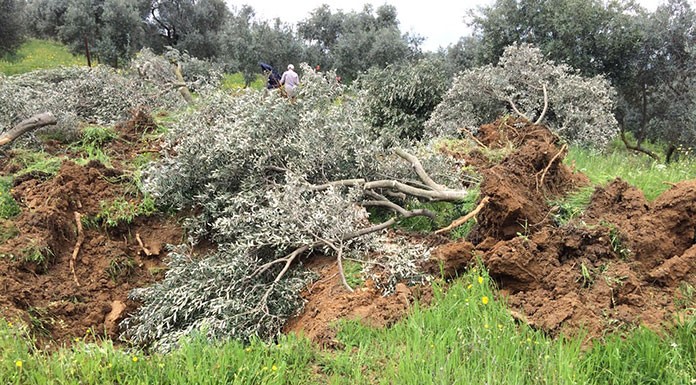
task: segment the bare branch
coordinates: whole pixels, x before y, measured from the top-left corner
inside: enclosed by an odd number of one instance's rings
[[[0,137],[0,146],[10,143],[25,133],[38,128],[48,125],[53,125],[57,124],[57,120],[53,114],[49,112],[38,114],[22,121],[11,129],[3,133]]]
[[[344,186],[355,187],[360,186],[365,184],[365,179],[349,179],[343,180],[335,181],[319,185],[313,185],[309,187],[310,191],[322,191],[327,189],[331,187]]]
[[[439,234],[445,232],[447,232],[465,223],[472,218],[474,218],[480,211],[489,201],[489,196],[485,196],[480,202],[475,209],[464,216],[454,221],[446,227],[436,231],[435,234]]]
[[[534,125],[536,125],[540,124],[544,117],[547,111],[548,107],[548,96],[547,89],[545,84],[542,84],[543,89],[544,101],[544,107],[539,117],[534,123]]]
[[[445,190],[449,189],[445,186],[438,184],[432,180],[423,167],[421,163],[418,158],[412,155],[401,149],[395,149],[395,153],[404,159],[410,162],[414,170],[421,180],[429,187],[438,191]]]
[[[517,113],[519,116],[528,121],[531,121],[526,115],[518,110],[516,105],[512,99],[508,97],[508,101],[511,106],[511,107],[515,113]]]
[[[392,180],[379,180],[365,183],[363,187],[365,189],[390,189],[410,195],[423,198],[426,198],[433,201],[455,201],[460,200],[466,197],[469,191],[463,190],[431,191],[412,187],[400,182]]]
[[[564,143],[560,150],[556,153],[549,163],[542,172],[540,180],[537,182],[536,187],[537,191],[539,188],[539,186],[543,186],[543,184],[544,178],[550,168],[554,162],[561,154],[567,147],[567,144]]]

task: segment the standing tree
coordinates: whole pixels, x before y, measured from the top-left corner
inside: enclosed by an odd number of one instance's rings
[[[113,67],[126,64],[142,46],[143,42],[143,36],[142,21],[140,17],[136,0],[106,0],[103,7],[102,21],[103,25],[100,30],[98,49],[101,60]]]
[[[99,23],[103,9],[103,4],[101,1],[87,0],[69,0],[64,16],[64,24],[58,28],[58,35],[63,43],[68,45],[70,51],[76,54],[86,54],[86,49],[92,49],[97,43],[99,36]]]
[[[656,154],[644,149],[641,145],[645,139],[660,140],[667,144],[665,161],[670,162],[675,151],[679,148],[696,148],[696,48],[696,13],[687,0],[671,0],[657,8],[654,13],[644,18],[645,39],[642,48],[631,63],[634,69],[632,73],[633,86],[625,89],[623,107],[620,111],[619,120],[623,129],[634,133],[637,140],[637,145],[631,144],[623,137],[628,147],[657,158]]]
[[[0,57],[6,54],[14,52],[21,44],[24,38],[23,9],[23,0],[0,0]]]
[[[307,57],[317,61],[311,64],[318,64],[325,68],[335,68],[341,77],[349,81],[354,79],[361,73],[374,66],[382,68],[389,64],[401,62],[412,56],[419,49],[408,44],[419,44],[419,40],[406,35],[402,36],[399,30],[396,9],[390,5],[381,6],[374,12],[371,6],[367,5],[360,13],[344,13],[339,11],[333,15],[328,6],[323,6],[315,10],[308,19],[298,24],[298,34],[310,45]]]
[[[26,8],[27,29],[30,35],[40,38],[54,38],[59,35],[59,29],[65,23],[64,19],[67,9],[69,0],[28,0]]]

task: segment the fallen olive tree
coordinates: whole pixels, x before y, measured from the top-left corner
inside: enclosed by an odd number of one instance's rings
[[[308,255],[315,254],[341,262],[346,258],[367,262],[365,266],[377,266],[365,260],[368,255],[378,253],[380,274],[373,277],[385,293],[393,289],[397,281],[423,282],[429,278],[418,269],[418,261],[428,257],[427,247],[404,240],[387,239],[384,229],[405,218],[416,216],[434,217],[435,213],[412,206],[415,201],[458,201],[469,195],[455,162],[439,154],[426,145],[413,145],[389,133],[376,131],[360,118],[361,100],[353,97],[329,74],[316,73],[305,64],[302,84],[295,104],[273,93],[249,90],[234,96],[221,92],[201,93],[195,110],[191,110],[171,130],[163,151],[163,159],[145,171],[144,187],[162,205],[198,213],[187,221],[191,245],[201,239],[212,240],[218,249],[209,255],[196,256],[189,245],[181,245],[174,250],[165,279],[150,287],[135,290],[130,294],[144,305],[124,323],[126,339],[139,344],[153,344],[164,351],[177,343],[179,337],[195,332],[205,332],[211,338],[232,338],[247,340],[255,336],[266,339],[276,336],[287,319],[302,307],[300,291],[312,277],[301,265]],[[370,221],[368,207],[376,207],[392,213],[381,221]]]
[[[535,124],[543,124],[568,142],[589,147],[604,147],[619,133],[618,126],[613,114],[616,100],[616,92],[607,79],[600,76],[590,78],[581,76],[570,66],[547,60],[538,48],[528,44],[516,44],[506,48],[497,65],[487,65],[462,72],[455,79],[452,86],[426,123],[426,136],[459,135],[461,130],[473,132],[482,124],[489,123],[504,115],[517,116]]]

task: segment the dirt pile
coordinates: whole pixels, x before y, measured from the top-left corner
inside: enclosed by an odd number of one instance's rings
[[[680,182],[652,202],[647,202],[642,193],[619,179],[595,191],[585,215],[565,224],[557,223],[555,209],[549,202],[589,182],[587,178],[562,163],[568,149],[546,128],[518,121],[502,120],[481,127],[475,138],[477,148],[468,152],[447,151],[467,162],[482,175],[481,195],[490,199],[477,216],[478,223],[467,240],[451,243],[439,235],[420,240],[438,245],[426,270],[439,275],[441,265],[447,278],[455,277],[478,257],[484,262],[516,316],[536,327],[555,334],[586,328],[592,337],[630,324],[661,326],[694,305],[687,291],[696,285],[696,180]],[[139,155],[158,152],[159,145],[147,135],[157,128],[153,119],[144,111],[133,111],[131,119],[116,126],[119,137],[104,149],[112,161],[112,168],[95,161],[81,166],[70,159],[79,155],[56,145],[50,147],[67,158],[56,175],[33,172],[15,177],[12,195],[22,208],[20,215],[0,223],[0,316],[9,319],[22,318],[42,340],[63,344],[85,335],[87,329],[114,339],[118,333],[118,322],[138,305],[126,297],[132,288],[146,286],[163,277],[166,244],[180,244],[184,232],[172,217],[134,215],[126,221],[127,213],[142,202],[127,166]],[[370,283],[350,294],[341,284],[334,259],[318,258],[308,265],[322,277],[305,291],[307,302],[304,312],[287,324],[286,331],[301,332],[325,346],[336,346],[334,321],[340,318],[355,318],[376,326],[389,326],[405,315],[413,301],[428,302],[429,289],[399,285],[395,294],[385,298]],[[5,176],[19,171],[11,151],[0,156],[0,168]],[[110,214],[122,216],[109,225]]]
[[[89,328],[96,336],[115,338],[118,333],[118,322],[137,305],[126,297],[133,287],[142,287],[163,277],[164,245],[180,243],[184,234],[175,219],[156,216],[138,217],[132,212],[142,199],[128,172],[92,161],[83,166],[72,161],[68,155],[55,176],[39,173],[28,173],[14,178],[12,195],[21,208],[20,215],[3,222],[3,233],[9,235],[0,247],[0,316],[9,319],[21,318],[30,326],[42,344],[53,342],[60,344],[84,337]],[[132,127],[141,127],[142,114],[134,114],[134,118],[122,124],[121,137],[106,149],[114,163],[134,158],[141,144],[135,145]],[[17,170],[10,152],[5,154],[0,165],[7,175]]]
[[[696,286],[696,180],[686,181],[675,185],[650,204],[641,192],[619,179],[595,191],[588,208],[582,217],[562,225],[553,222],[554,208],[549,205],[549,200],[585,183],[587,179],[560,163],[566,151],[555,142],[546,129],[539,127],[517,127],[525,135],[509,135],[514,125],[497,122],[482,128],[482,143],[494,144],[504,140],[512,141],[516,150],[499,163],[481,171],[485,178],[481,188],[482,196],[490,196],[490,204],[478,215],[479,225],[467,241],[443,246],[434,253],[433,260],[445,262],[452,269],[464,269],[474,255],[480,256],[515,314],[520,314],[532,325],[556,335],[561,332],[574,333],[583,328],[592,336],[598,336],[610,330],[640,324],[658,328],[670,322],[685,308],[688,301],[688,288]],[[497,134],[489,133],[496,128]]]
[[[641,324],[658,328],[672,321],[689,306],[688,288],[696,285],[696,180],[679,183],[652,202],[647,202],[641,192],[618,179],[595,191],[584,216],[564,224],[555,223],[556,209],[549,202],[589,183],[588,179],[562,163],[568,149],[546,128],[517,121],[501,120],[481,127],[476,136],[478,149],[464,153],[455,153],[450,147],[449,154],[465,160],[482,175],[481,197],[487,196],[490,200],[477,216],[478,224],[466,240],[439,245],[424,268],[437,276],[442,269],[447,279],[455,277],[469,267],[478,256],[487,267],[515,317],[553,335],[562,333],[573,334],[582,329],[591,337],[628,326]],[[305,293],[308,303],[306,310],[288,325],[288,330],[300,330],[316,341],[329,346],[334,343],[335,331],[331,321],[341,318],[363,318],[367,324],[388,325],[406,314],[411,297],[404,293],[420,289],[403,287],[401,292],[387,298],[378,297],[369,286],[360,292],[348,293],[341,287],[334,265],[318,271],[323,278],[317,286]],[[501,160],[492,160],[490,154],[504,154]]]

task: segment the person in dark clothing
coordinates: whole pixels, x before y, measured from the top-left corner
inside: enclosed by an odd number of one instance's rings
[[[267,78],[267,82],[266,89],[275,89],[281,86],[280,80],[281,76],[273,67],[266,63],[260,62],[259,64]]]

